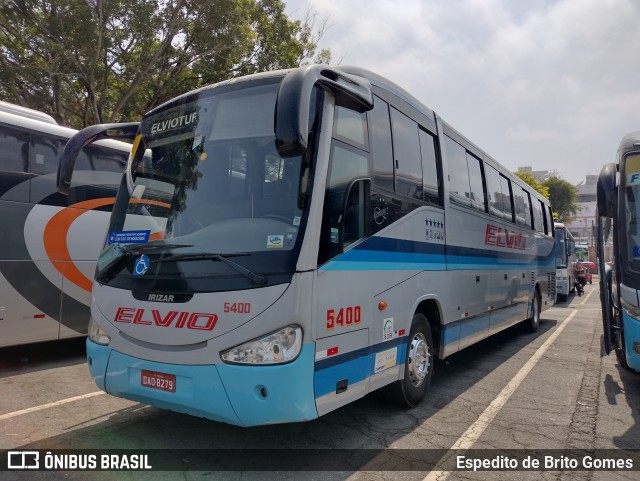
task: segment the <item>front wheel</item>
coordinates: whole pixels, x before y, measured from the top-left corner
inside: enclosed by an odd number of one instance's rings
[[[528,321],[528,327],[531,332],[535,332],[538,330],[540,322],[541,303],[539,291],[535,290],[534,296],[532,300],[531,310],[532,314]]]
[[[395,403],[408,407],[414,407],[423,400],[429,389],[433,371],[433,343],[431,331],[426,318],[421,314],[417,314],[413,317],[405,358],[404,375],[402,379],[393,383],[386,388],[387,395]]]
[[[616,357],[620,366],[626,370],[633,371],[630,367],[627,362],[626,355],[626,350],[623,330],[619,330],[617,335],[619,336],[618,342],[615,342],[614,347]]]

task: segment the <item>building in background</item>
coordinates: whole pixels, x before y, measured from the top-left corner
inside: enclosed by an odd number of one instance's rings
[[[531,174],[535,180],[539,182],[543,182],[548,179],[549,175],[549,171],[533,171],[531,166],[523,166],[525,167],[520,167],[518,168],[518,172],[525,172]]]
[[[594,245],[594,229],[596,218],[597,188],[597,183],[598,175],[587,175],[585,180],[575,185],[578,192],[578,199],[577,203],[580,209],[572,221],[566,225],[576,240],[576,242],[590,245]]]

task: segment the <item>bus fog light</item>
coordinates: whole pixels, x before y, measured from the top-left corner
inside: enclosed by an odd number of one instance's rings
[[[221,353],[222,360],[227,363],[238,364],[269,365],[286,363],[296,359],[300,352],[302,347],[302,329],[298,326],[288,326],[282,329],[255,340],[250,341],[230,349]]]
[[[97,344],[104,345],[108,345],[110,342],[110,336],[94,321],[91,316],[89,323],[88,331],[88,335],[89,339]]]

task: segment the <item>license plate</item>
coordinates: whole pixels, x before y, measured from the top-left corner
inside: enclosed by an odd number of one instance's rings
[[[142,370],[141,373],[141,385],[147,387],[170,392],[176,392],[176,379],[175,375],[152,371]]]

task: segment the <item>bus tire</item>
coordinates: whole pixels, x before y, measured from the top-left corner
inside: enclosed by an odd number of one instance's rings
[[[530,332],[537,332],[540,322],[541,304],[540,295],[537,289],[536,289],[532,300],[531,309],[532,316],[528,320],[528,328]]]
[[[434,351],[431,330],[426,318],[421,314],[415,314],[413,318],[406,351],[403,379],[396,381],[385,388],[387,398],[393,402],[405,407],[414,407],[424,399],[429,389],[433,373],[433,367]]]
[[[625,346],[624,335],[622,331],[619,331],[620,341],[614,345],[614,349],[617,360],[621,367],[629,371],[634,371],[630,367],[627,362],[626,355],[626,350]]]

